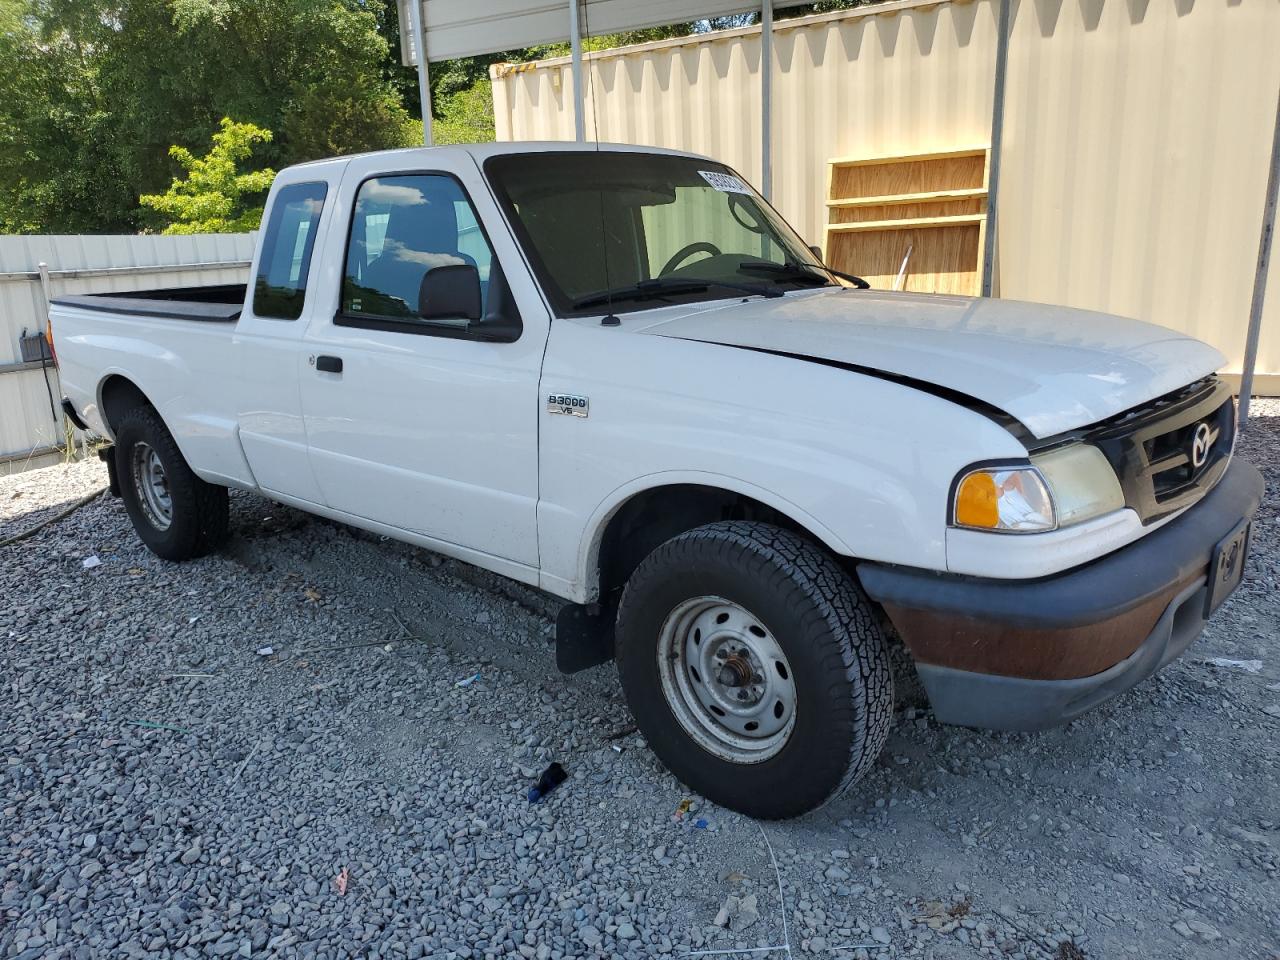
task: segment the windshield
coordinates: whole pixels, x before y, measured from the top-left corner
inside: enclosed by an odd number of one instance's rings
[[[668,304],[756,294],[773,295],[790,287],[830,285],[837,282],[780,216],[729,168],[706,160],[648,153],[559,151],[498,156],[488,159],[484,169],[557,313],[572,315],[630,311]]]

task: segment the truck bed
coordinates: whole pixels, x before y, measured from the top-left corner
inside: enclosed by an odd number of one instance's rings
[[[63,296],[53,299],[54,304],[92,310],[130,314],[137,316],[220,323],[234,323],[240,315],[246,295],[246,284],[226,284],[141,290],[118,294],[96,294]]]

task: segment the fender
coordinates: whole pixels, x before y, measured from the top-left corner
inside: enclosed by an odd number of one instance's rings
[[[687,484],[718,488],[754,499],[776,510],[806,530],[836,554],[851,556],[849,546],[827,526],[793,503],[775,492],[730,475],[701,471],[664,471],[638,477],[614,489],[593,511],[587,524],[580,544],[575,594],[581,594],[583,602],[595,602],[599,594],[598,558],[604,532],[609,522],[621,507],[636,495],[657,488]]]

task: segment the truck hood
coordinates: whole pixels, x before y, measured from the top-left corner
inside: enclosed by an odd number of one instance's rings
[[[796,292],[781,298],[739,301],[707,308],[671,307],[642,315],[650,321],[635,332],[762,350],[854,366],[872,372],[919,381],[975,398],[1016,418],[1039,439],[1104,420],[1211,374],[1225,363],[1223,355],[1209,345],[1156,325],[1091,311],[1008,300],[838,289]]]

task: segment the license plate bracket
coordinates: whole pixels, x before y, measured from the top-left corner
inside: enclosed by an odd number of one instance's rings
[[[1250,546],[1252,525],[1250,521],[1244,520],[1214,546],[1207,574],[1208,592],[1206,600],[1205,617],[1211,615],[1237,587],[1241,581]]]

